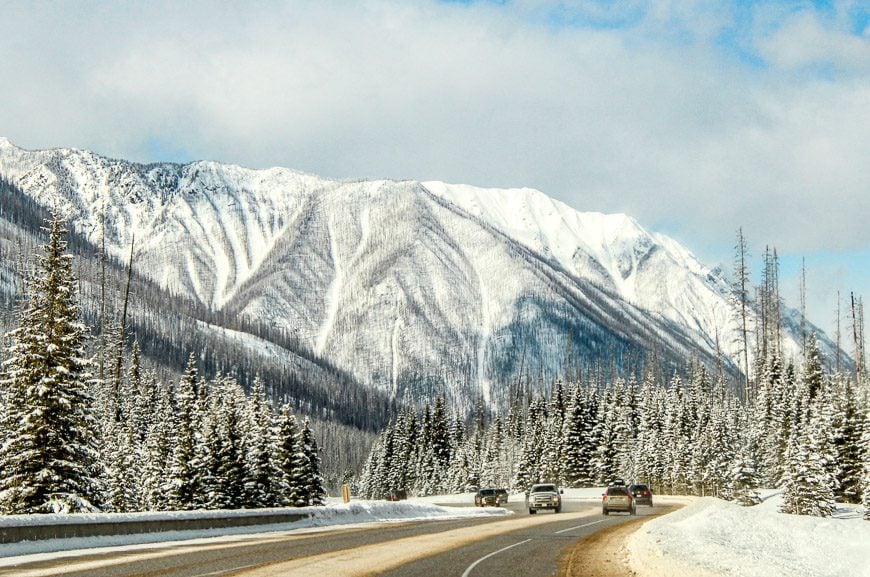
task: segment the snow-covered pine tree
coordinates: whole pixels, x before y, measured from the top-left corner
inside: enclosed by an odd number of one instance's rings
[[[542,480],[558,483],[563,483],[564,444],[563,429],[567,407],[564,392],[564,388],[561,381],[557,381],[550,401],[548,412],[549,416],[544,433],[544,444],[541,456],[540,475]]]
[[[833,511],[834,494],[833,489],[833,481],[827,473],[823,456],[819,452],[819,438],[811,431],[805,430],[793,433],[789,444],[783,496],[782,512],[793,514],[826,517],[830,516]]]
[[[838,377],[834,385],[834,408],[832,444],[836,456],[837,498],[845,502],[852,503],[860,502],[862,490],[863,454],[861,439],[864,426],[864,413],[860,405],[854,381],[848,378]]]
[[[245,417],[244,413],[245,397],[243,389],[234,378],[225,376],[216,384],[217,406],[216,410],[218,416],[216,436],[218,444],[216,448],[217,474],[216,472],[217,487],[224,500],[221,507],[231,509],[242,508],[246,505],[245,482]]]
[[[522,450],[513,482],[513,486],[515,490],[527,492],[533,484],[541,481],[540,467],[545,433],[548,419],[543,399],[535,398],[529,405],[527,421],[524,428],[525,432],[525,437]]]
[[[7,513],[38,513],[88,511],[100,506],[100,467],[91,389],[93,382],[85,352],[87,329],[81,321],[71,255],[66,254],[66,228],[59,214],[54,214],[48,226],[49,241],[42,249],[28,295],[29,301],[20,314],[18,327],[8,335],[12,343],[8,350],[0,385],[5,391],[7,406],[1,426],[5,441],[0,449],[0,511]]]
[[[321,461],[317,444],[313,433],[311,427],[310,419],[306,417],[300,435],[300,442],[304,458],[304,495],[307,505],[321,506],[325,504],[326,491],[323,486],[323,480],[320,467]]]
[[[168,496],[164,489],[168,470],[168,464],[172,449],[171,445],[173,426],[172,392],[170,388],[157,383],[153,376],[148,379],[154,392],[153,409],[146,433],[143,450],[142,491],[146,510],[163,510],[169,507]]]
[[[564,456],[562,464],[562,477],[567,484],[572,487],[587,487],[592,485],[594,477],[590,464],[595,448],[591,438],[591,433],[593,425],[584,394],[581,387],[577,385],[572,390],[563,426],[562,436],[564,440]]]
[[[173,443],[167,479],[164,487],[171,507],[175,509],[194,509],[197,501],[197,476],[200,471],[195,470],[195,436],[200,424],[196,414],[196,382],[198,375],[195,355],[191,353],[183,376],[179,381],[175,390]]]
[[[276,500],[273,480],[276,476],[272,466],[271,453],[271,446],[272,440],[270,436],[271,420],[271,408],[266,400],[264,383],[258,375],[254,381],[253,389],[248,400],[248,432],[245,444],[245,469],[246,475],[245,486],[248,507],[265,507],[272,506]]]
[[[276,468],[280,472],[279,491],[283,505],[295,507],[305,506],[308,504],[305,497],[304,474],[308,459],[302,449],[298,422],[289,405],[284,405],[281,409],[280,415],[278,420],[275,458]]]
[[[755,455],[757,451],[753,439],[748,434],[732,463],[729,482],[726,496],[743,506],[750,506],[760,503],[761,499],[757,490],[758,484],[758,479]]]
[[[815,339],[810,335],[799,395],[798,405],[800,412],[795,419],[789,437],[785,475],[782,511],[787,513],[825,517],[830,516],[834,509],[834,494],[836,482],[831,464],[834,458],[830,439],[832,434],[832,415],[819,357],[814,351]]]
[[[863,469],[862,498],[862,504],[864,508],[864,519],[870,521],[870,408],[867,408],[864,413],[865,417],[864,422],[862,439],[863,453],[863,460],[864,464]],[[865,395],[865,399],[870,400]]]

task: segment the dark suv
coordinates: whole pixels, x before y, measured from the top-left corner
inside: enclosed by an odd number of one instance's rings
[[[647,484],[632,484],[629,488],[636,501],[637,505],[646,505],[652,507],[653,505],[652,489]]]
[[[497,490],[493,488],[481,488],[475,496],[475,506],[485,506],[489,505],[496,506],[500,506],[501,500]]]
[[[602,501],[602,513],[607,516],[612,511],[618,511],[627,512],[631,515],[636,515],[636,505],[634,497],[628,487],[624,485],[612,485],[607,488]]]

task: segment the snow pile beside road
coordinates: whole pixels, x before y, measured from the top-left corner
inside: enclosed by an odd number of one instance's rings
[[[415,500],[393,502],[357,501],[346,504],[330,505],[326,507],[314,507],[301,509],[311,515],[310,524],[316,526],[368,522],[399,522],[419,520],[448,519],[512,514],[512,512],[502,508],[458,507],[446,507]]]
[[[53,552],[83,550],[80,554],[88,554],[88,550],[99,547],[146,547],[150,544],[167,544],[182,541],[228,537],[239,538],[245,535],[269,532],[318,531],[376,523],[436,520],[507,515],[513,513],[502,508],[446,507],[415,501],[385,502],[369,501],[354,501],[348,504],[332,504],[322,507],[304,507],[291,510],[308,517],[299,521],[277,524],[195,530],[173,531],[124,535],[74,538],[0,544],[0,567],[25,561],[20,556],[31,556],[31,561],[42,559],[37,555]],[[276,510],[255,510],[209,511],[188,511],[145,513],[60,515],[23,515],[0,517],[0,525],[44,524],[59,520],[68,521],[75,516],[79,522],[115,522],[125,519],[171,520],[180,518],[225,517],[230,516],[243,517]]]
[[[700,577],[726,575],[733,577],[870,577],[870,523],[862,520],[857,507],[841,507],[832,519],[780,514],[781,496],[777,495],[754,507],[744,507],[714,498],[703,498],[675,513],[655,519],[646,524],[628,540],[631,568],[641,577]]]

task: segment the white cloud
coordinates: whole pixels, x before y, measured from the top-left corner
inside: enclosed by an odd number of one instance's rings
[[[870,147],[870,43],[845,31],[842,23],[771,5],[761,9],[740,45],[754,47],[769,67],[748,66],[721,44],[722,33],[741,24],[733,12],[701,2],[638,3],[631,9],[645,16],[624,28],[600,29],[573,25],[557,26],[541,16],[549,6],[540,2],[462,5],[370,0],[366,2],[191,3],[6,5],[0,27],[0,74],[6,88],[0,114],[0,133],[27,147],[76,146],[115,156],[149,160],[155,139],[196,156],[255,166],[282,165],[330,176],[434,179],[494,186],[534,186],[582,210],[627,211],[652,228],[667,228],[704,255],[704,247],[729,246],[740,224],[754,240],[776,244],[783,251],[859,249],[870,245],[869,213],[870,167],[865,157]],[[829,63],[840,75],[814,74],[813,67]]]

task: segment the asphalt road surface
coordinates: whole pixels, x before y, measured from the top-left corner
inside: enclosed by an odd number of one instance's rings
[[[557,574],[559,559],[577,541],[600,530],[628,520],[628,515],[602,516],[599,503],[565,500],[561,514],[542,512],[530,516],[521,502],[506,505],[517,514],[483,519],[415,522],[309,533],[267,533],[251,538],[227,538],[221,541],[106,552],[73,557],[58,554],[47,560],[0,569],[1,577],[273,577],[327,577],[381,575],[393,577],[421,577],[548,576]],[[656,510],[641,506],[638,516],[653,514]]]

